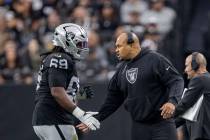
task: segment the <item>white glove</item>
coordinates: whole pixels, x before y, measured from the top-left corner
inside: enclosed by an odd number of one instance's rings
[[[96,130],[100,128],[100,122],[95,118],[92,116],[98,114],[98,112],[85,112],[81,109],[78,107],[77,107],[73,110],[72,114],[88,127],[92,130]]]

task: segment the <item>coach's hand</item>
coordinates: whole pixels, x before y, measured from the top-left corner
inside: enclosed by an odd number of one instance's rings
[[[72,113],[75,117],[76,117],[91,130],[96,130],[100,128],[100,123],[97,119],[92,116],[95,115],[99,112],[85,112],[78,107],[76,107]]]
[[[165,119],[171,118],[172,117],[175,110],[175,105],[171,104],[173,103],[168,102],[166,103],[160,108],[161,112],[161,116]]]
[[[77,128],[84,133],[88,133],[90,130],[90,128],[83,123],[81,123],[75,127]]]

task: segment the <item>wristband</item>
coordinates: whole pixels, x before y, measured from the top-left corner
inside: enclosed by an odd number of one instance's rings
[[[81,109],[78,107],[77,107],[73,110],[72,114],[79,119],[80,118],[86,113]]]

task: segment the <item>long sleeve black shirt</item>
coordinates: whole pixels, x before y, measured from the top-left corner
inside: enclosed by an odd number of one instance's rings
[[[106,99],[99,111],[99,114],[95,117],[101,121],[102,121],[114,112],[115,112],[123,102],[127,111],[129,111],[133,120],[140,122],[154,122],[162,118],[160,115],[160,108],[165,102],[170,102],[176,105],[180,99],[183,89],[184,83],[182,78],[177,71],[167,59],[161,55],[155,52],[151,51],[147,49],[143,49],[135,58],[129,61],[125,61],[121,64],[116,72],[110,81],[108,88],[108,94]]]

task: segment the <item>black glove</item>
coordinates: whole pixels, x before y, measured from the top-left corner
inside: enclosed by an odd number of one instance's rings
[[[80,88],[80,92],[81,96],[86,96],[87,99],[89,99],[93,98],[93,94],[94,96],[93,91],[93,90],[91,86],[87,85],[89,86],[84,86],[81,90]]]

